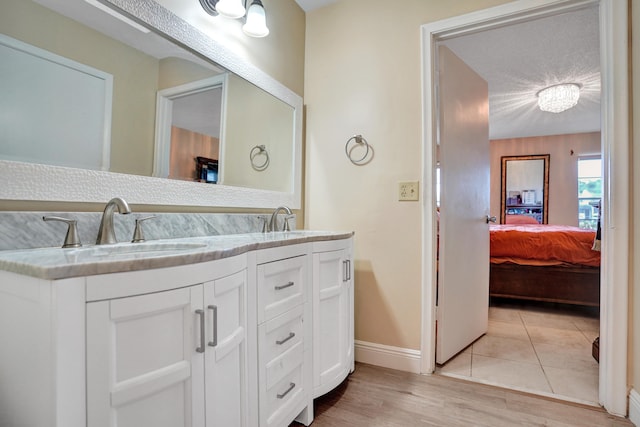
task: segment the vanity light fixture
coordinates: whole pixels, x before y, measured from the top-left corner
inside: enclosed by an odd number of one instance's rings
[[[238,0],[199,0],[200,4],[207,13],[213,16],[221,15],[227,18],[236,19],[245,17],[245,22],[242,28],[244,33],[252,37],[264,37],[269,34],[269,30],[266,24],[266,14],[261,0],[251,0],[250,6],[246,8],[248,0]]]
[[[564,83],[551,86],[541,90],[537,93],[539,110],[555,113],[559,113],[568,110],[576,105],[580,96],[580,85],[575,83]]]

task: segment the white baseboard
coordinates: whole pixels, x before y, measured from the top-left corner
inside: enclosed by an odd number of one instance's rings
[[[417,350],[403,348],[356,340],[355,343],[355,360],[359,362],[370,364],[383,367],[415,373],[420,373],[421,352]]]
[[[632,389],[629,396],[629,418],[632,423],[636,426],[640,427],[640,394],[634,389]]]

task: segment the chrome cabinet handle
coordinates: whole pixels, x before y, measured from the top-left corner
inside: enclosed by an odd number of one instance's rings
[[[295,388],[296,384],[292,382],[287,389],[287,390],[280,394],[277,394],[277,398],[280,399],[282,399]]]
[[[295,337],[295,333],[291,332],[290,332],[288,336],[285,338],[281,340],[276,340],[276,344],[279,345],[281,345],[285,343]]]
[[[351,278],[351,270],[350,266],[351,262],[350,259],[348,259],[343,261],[343,269],[344,267],[343,276],[343,282],[349,281]]]
[[[204,353],[205,349],[204,343],[205,339],[205,314],[203,310],[199,309],[198,309],[194,312],[200,316],[200,346],[196,348],[196,352],[200,353]]]
[[[289,287],[294,286],[294,282],[292,281],[289,282],[283,285],[278,285],[273,288],[276,290],[281,290]]]
[[[491,216],[487,215],[486,218],[486,222],[487,224],[491,222],[494,223],[498,222],[497,221],[497,218],[495,216]]]
[[[209,346],[214,347],[217,345],[218,338],[217,323],[217,306],[215,305],[210,305],[209,304],[208,309],[212,310],[213,314],[212,324],[213,334],[213,340],[209,342],[208,343]]]

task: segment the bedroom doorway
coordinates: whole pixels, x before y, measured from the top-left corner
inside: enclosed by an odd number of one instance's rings
[[[628,276],[628,211],[626,198],[613,196],[628,192],[628,165],[619,159],[627,159],[629,147],[628,137],[627,78],[625,74],[627,63],[625,44],[626,34],[626,6],[610,0],[565,2],[557,1],[537,2],[522,0],[505,5],[423,26],[424,114],[425,131],[424,138],[425,183],[435,182],[436,168],[437,136],[433,61],[436,43],[446,38],[492,28],[573,11],[595,5],[600,7],[600,24],[601,58],[607,58],[602,74],[602,152],[604,164],[605,193],[603,199],[603,244],[604,262],[601,275],[602,286],[600,358],[599,377],[599,402],[610,412],[617,415],[626,415],[626,334],[628,322],[625,300],[627,295]],[[422,372],[429,373],[435,371],[436,290],[434,285],[437,273],[436,249],[437,226],[434,184],[426,189],[424,201],[423,280],[423,317]],[[610,89],[614,82],[626,90],[616,92],[615,103]]]

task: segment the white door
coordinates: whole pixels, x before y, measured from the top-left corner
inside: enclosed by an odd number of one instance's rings
[[[490,166],[488,128],[488,84],[445,46],[439,46],[438,51],[439,89],[439,156],[441,171],[441,190],[437,319],[436,363],[444,363],[485,333],[488,327],[489,249],[489,229],[488,225],[490,186]]]
[[[314,333],[314,398],[324,394],[339,384],[346,376],[352,367],[352,358],[353,354],[351,332],[351,321],[352,315],[350,307],[351,283],[351,263],[346,249],[313,253],[313,283],[314,319],[313,323]]]
[[[200,337],[200,317],[197,313],[202,303],[202,285],[186,288],[118,299],[87,303],[87,415],[89,427],[138,427],[143,426],[166,427],[204,427],[204,389],[203,356],[196,348],[202,348]]]
[[[222,426],[247,426],[248,389],[247,354],[247,271],[243,270],[229,276],[205,284],[205,309],[207,314],[205,363],[206,383],[206,423],[207,427]]]

